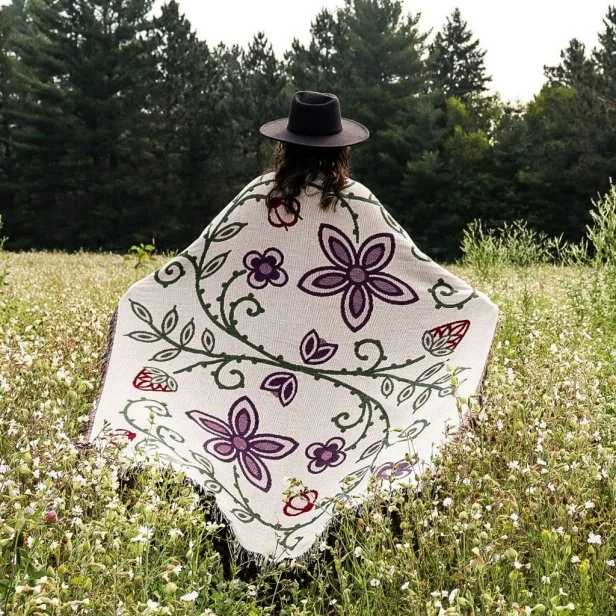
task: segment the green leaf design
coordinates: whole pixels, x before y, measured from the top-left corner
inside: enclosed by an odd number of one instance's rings
[[[225,241],[231,239],[237,235],[248,223],[243,223],[235,222],[237,223],[232,223],[223,227],[216,232],[211,241],[220,242]]]
[[[191,457],[201,466],[203,470],[206,474],[213,475],[214,469],[212,464],[209,459],[198,453],[190,450]]]
[[[404,388],[399,394],[397,398],[397,403],[399,405],[409,399],[414,395],[415,390],[415,386],[411,384]]]
[[[179,317],[177,310],[177,306],[174,306],[164,317],[161,325],[161,329],[164,335],[168,335],[173,332],[178,323]]]
[[[438,396],[441,398],[447,397],[453,395],[454,391],[454,387],[448,387],[439,391]]]
[[[393,393],[394,389],[394,384],[391,378],[387,377],[382,381],[381,388],[381,392],[384,397],[387,398]]]
[[[211,480],[204,482],[204,487],[206,491],[215,494],[221,493],[222,489],[221,485],[218,482]]]
[[[445,362],[438,362],[430,367],[422,373],[415,379],[419,382],[423,382],[426,381],[439,372],[445,364]]]
[[[185,346],[189,344],[193,338],[195,333],[195,326],[194,319],[191,319],[184,327],[181,332],[180,337],[180,345]]]
[[[127,334],[128,337],[139,342],[152,343],[160,340],[160,336],[152,332],[142,331],[135,331]]]
[[[138,302],[133,300],[129,300],[131,305],[132,312],[141,320],[149,324],[153,322],[151,314],[147,308]]]
[[[245,510],[245,509],[236,508],[231,511],[235,516],[238,520],[244,523],[248,523],[252,522],[255,518],[254,514]]]
[[[203,333],[201,338],[201,342],[205,350],[209,353],[213,351],[215,344],[215,338],[213,333],[209,329],[205,329]]]
[[[215,257],[208,262],[205,266],[201,274],[200,279],[202,280],[207,278],[215,274],[226,262],[227,258],[231,251],[228,251]]]
[[[166,349],[158,352],[150,358],[150,361],[154,361],[163,362],[170,361],[176,358],[180,353],[182,349],[176,348],[169,348],[171,349]]]
[[[427,427],[431,423],[424,419],[420,419],[413,422],[410,426],[400,433],[399,438],[406,440],[413,440],[423,432]]]
[[[428,402],[430,398],[432,393],[432,389],[425,389],[415,400],[413,403],[413,409],[415,413],[417,411]]]
[[[361,456],[358,458],[357,463],[367,458],[371,457],[376,456],[378,452],[382,449],[384,441],[383,439],[379,439],[379,440],[373,443],[365,449]]]

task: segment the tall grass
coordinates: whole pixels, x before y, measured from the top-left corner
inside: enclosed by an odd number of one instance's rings
[[[148,464],[140,473],[127,473],[122,448],[86,449],[74,445],[87,417],[99,379],[99,362],[112,310],[124,290],[144,273],[112,255],[10,254],[11,283],[0,297],[0,608],[6,615],[47,614],[158,614],[236,616],[270,614],[285,616],[332,615],[354,616],[575,614],[603,616],[613,614],[616,603],[616,306],[605,256],[574,267],[546,263],[541,241],[516,225],[503,237],[475,229],[467,241],[464,264],[455,270],[485,291],[500,305],[502,313],[480,407],[475,400],[459,400],[460,410],[471,412],[473,428],[441,449],[433,472],[421,477],[421,490],[406,495],[376,491],[359,513],[339,502],[340,521],[318,545],[313,561],[254,570],[228,556],[224,541],[224,523],[211,518],[208,504],[179,475]],[[593,250],[610,244],[610,216],[589,234]]]

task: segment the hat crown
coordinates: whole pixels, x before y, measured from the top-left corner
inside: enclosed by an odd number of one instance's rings
[[[298,134],[314,136],[330,136],[342,132],[342,125],[340,105],[338,97],[332,94],[309,91],[300,91],[295,93],[291,102],[287,127],[289,131]]]

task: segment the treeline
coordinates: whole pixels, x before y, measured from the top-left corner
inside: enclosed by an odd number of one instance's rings
[[[338,93],[344,114],[369,126],[372,138],[354,151],[354,177],[369,186],[403,223],[420,246],[439,259],[456,256],[463,227],[476,217],[493,226],[522,217],[538,230],[576,241],[584,232],[591,197],[607,189],[616,169],[616,7],[609,7],[596,49],[589,51],[576,39],[562,52],[559,66],[545,68],[546,84],[529,105],[511,105],[488,93],[490,79],[484,64],[485,53],[457,9],[430,43],[418,16],[403,13],[401,0],[349,0],[338,12],[321,11],[314,20],[308,46],[295,41],[282,59],[276,57],[265,35],[259,32],[246,47],[209,46],[199,39],[174,0],[153,16],[151,0],[15,0],[0,10],[0,210],[12,248],[112,249],[125,251],[132,243],[155,239],[158,247],[170,249],[185,247],[238,189],[268,166],[273,145],[259,136],[258,129],[263,122],[286,115],[292,92],[307,89]]]

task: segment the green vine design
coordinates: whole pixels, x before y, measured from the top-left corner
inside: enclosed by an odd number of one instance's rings
[[[244,387],[245,378],[240,366],[245,363],[266,365],[307,375],[317,381],[322,379],[337,388],[341,387],[359,398],[358,411],[355,417],[345,410],[330,419],[341,433],[363,425],[363,430],[357,439],[345,447],[345,451],[355,450],[374,424],[375,414],[383,424],[383,438],[364,449],[357,461],[368,460],[367,465],[353,473],[357,479],[345,487],[344,494],[348,495],[358,486],[384,449],[393,445],[390,441],[390,420],[381,402],[345,381],[345,377],[362,377],[387,381],[389,395],[394,394],[395,383],[403,389],[398,393],[413,391],[403,401],[418,400],[426,402],[433,392],[442,397],[453,394],[452,388],[445,385],[442,377],[436,379],[444,364],[435,364],[416,379],[403,378],[395,372],[424,360],[426,355],[407,359],[403,363],[384,365],[387,360],[381,341],[367,338],[355,343],[354,352],[357,360],[368,365],[351,369],[328,369],[299,364],[269,352],[238,329],[240,308],[245,316],[254,318],[265,312],[253,293],[229,301],[231,287],[247,273],[246,269],[237,270],[222,284],[219,296],[215,299],[218,309],[216,314],[204,299],[201,281],[215,274],[224,264],[229,252],[222,252],[208,259],[211,248],[235,236],[245,227],[246,223],[228,223],[231,214],[249,201],[266,199],[267,194],[254,192],[259,188],[270,184],[273,179],[254,182],[239,194],[216,224],[209,227],[203,237],[204,245],[200,254],[194,255],[186,251],[178,256],[186,260],[194,270],[196,295],[204,313],[215,328],[237,340],[250,350],[248,354],[229,354],[215,351],[217,344],[213,332],[206,328],[201,337],[201,347],[191,344],[194,338],[194,321],[190,321],[182,328],[179,336],[172,336],[179,324],[179,316],[175,307],[165,315],[160,326],[155,325],[146,307],[133,301],[131,307],[138,318],[149,326],[149,331],[133,332],[127,335],[141,342],[149,343],[165,341],[170,347],[155,354],[151,361],[169,361],[183,352],[202,357],[198,361],[175,371],[175,375],[198,368],[210,368],[215,384],[221,389],[236,389]],[[217,481],[210,461],[193,451],[193,461],[179,455],[174,446],[186,442],[180,434],[164,426],[158,426],[154,432],[139,425],[129,417],[128,408],[136,402],[132,400],[122,413],[129,425],[146,434],[146,441],[171,450],[184,466],[195,469],[207,478],[206,484],[211,492],[225,492],[237,506],[232,513],[243,523],[256,522],[283,533],[281,543],[283,548],[292,550],[302,538],[298,537],[293,546],[290,542],[294,534],[330,511],[331,505],[323,506],[321,512],[307,522],[285,527],[267,521],[254,511],[241,489],[237,467],[233,467],[234,491]],[[406,235],[402,228],[393,227],[379,202],[348,193],[348,199],[341,199],[341,206],[349,212],[353,221],[353,233],[359,243],[358,217],[349,200],[363,201],[380,206],[384,219],[396,232]],[[156,280],[165,287],[177,281],[187,272],[177,259],[161,270],[170,278],[164,282],[157,271]],[[446,307],[461,307],[477,295],[473,294],[458,305],[448,305],[438,299],[438,287],[444,287],[443,297],[457,292],[441,279],[430,291],[435,300]],[[168,409],[161,403],[150,401],[155,407],[149,409],[161,417],[170,417]],[[412,440],[420,433],[411,429],[415,422],[404,430]]]
[[[459,301],[448,301],[448,299],[461,292],[441,278],[440,278],[434,286],[428,290],[428,291],[435,301],[435,309],[446,308],[456,308],[460,310],[470,301],[478,297],[476,292],[473,288],[468,295]]]

